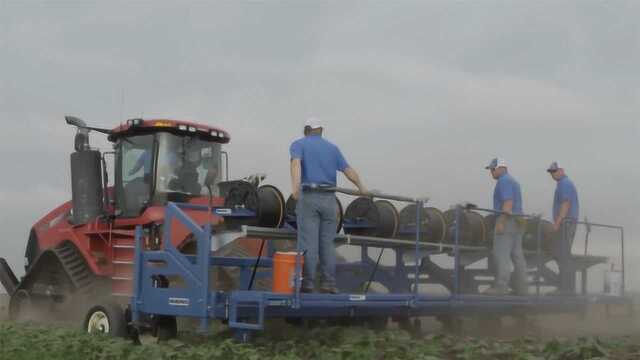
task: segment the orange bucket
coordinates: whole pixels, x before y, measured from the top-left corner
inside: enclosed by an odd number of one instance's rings
[[[299,254],[300,258],[301,272],[304,262],[304,256],[295,252],[276,252],[273,257],[273,271],[272,292],[277,293],[293,294],[295,287],[296,258]]]

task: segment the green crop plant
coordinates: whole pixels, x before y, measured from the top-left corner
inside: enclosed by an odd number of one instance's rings
[[[257,337],[252,344],[239,344],[233,341],[229,332],[216,334],[207,337],[190,333],[181,333],[179,339],[160,344],[135,345],[129,340],[87,335],[76,330],[59,326],[20,325],[7,322],[0,322],[0,359],[50,359],[79,360],[161,359],[182,360],[218,359],[231,360],[235,359],[258,360],[320,359],[325,360],[359,359],[388,360],[419,359],[423,360],[450,359],[454,360],[477,359],[531,360],[538,359],[561,360],[594,359],[640,359],[640,347],[633,338],[606,340],[595,338],[580,338],[576,340],[563,340],[543,341],[531,338],[503,341],[495,339],[436,335],[413,337],[404,331],[392,330],[378,332],[358,327],[321,327],[301,330],[291,327],[283,327],[276,333],[268,333]]]

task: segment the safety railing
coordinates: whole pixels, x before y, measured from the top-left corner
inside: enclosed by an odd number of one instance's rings
[[[622,279],[621,284],[621,294],[623,297],[626,293],[626,281],[625,258],[625,236],[624,227],[616,225],[604,224],[589,222],[587,218],[583,221],[578,221],[571,219],[563,219],[563,225],[571,223],[578,225],[584,225],[586,230],[585,236],[584,253],[585,257],[589,255],[589,237],[593,228],[599,228],[613,230],[617,231],[619,233],[620,247],[621,271],[621,275]],[[585,295],[587,287],[585,270],[582,271],[582,291]],[[563,241],[570,235],[567,232],[567,226],[562,226],[563,230]]]

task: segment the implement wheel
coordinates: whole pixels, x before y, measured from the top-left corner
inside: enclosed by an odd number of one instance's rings
[[[107,304],[105,305],[98,305],[93,307],[88,311],[83,324],[84,331],[90,334],[107,334],[116,337],[127,337],[127,326],[124,312],[121,306],[116,304]]]

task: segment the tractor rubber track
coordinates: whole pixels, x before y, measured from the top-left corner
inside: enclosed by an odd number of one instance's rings
[[[52,286],[59,287],[65,285],[71,285],[64,290],[79,294],[87,294],[91,292],[95,278],[91,270],[87,265],[82,255],[71,242],[64,242],[61,246],[47,250],[40,254],[33,264],[16,289],[16,291],[21,290],[26,290],[30,292],[36,291],[43,286]]]
[[[73,243],[67,241],[55,248],[45,250],[37,258],[11,296],[9,307],[11,318],[20,321],[21,317],[27,314],[27,321],[58,321],[63,314],[65,318],[80,316],[84,305],[89,299],[94,298],[99,290],[99,278],[94,275],[86,263],[82,255]],[[24,313],[23,305],[28,309]],[[28,299],[26,304],[24,298]]]
[[[91,290],[94,278],[93,273],[86,263],[82,255],[73,244],[69,242],[65,242],[62,246],[54,249],[53,250],[56,254],[62,266],[69,278],[76,292],[83,293],[87,293]]]

